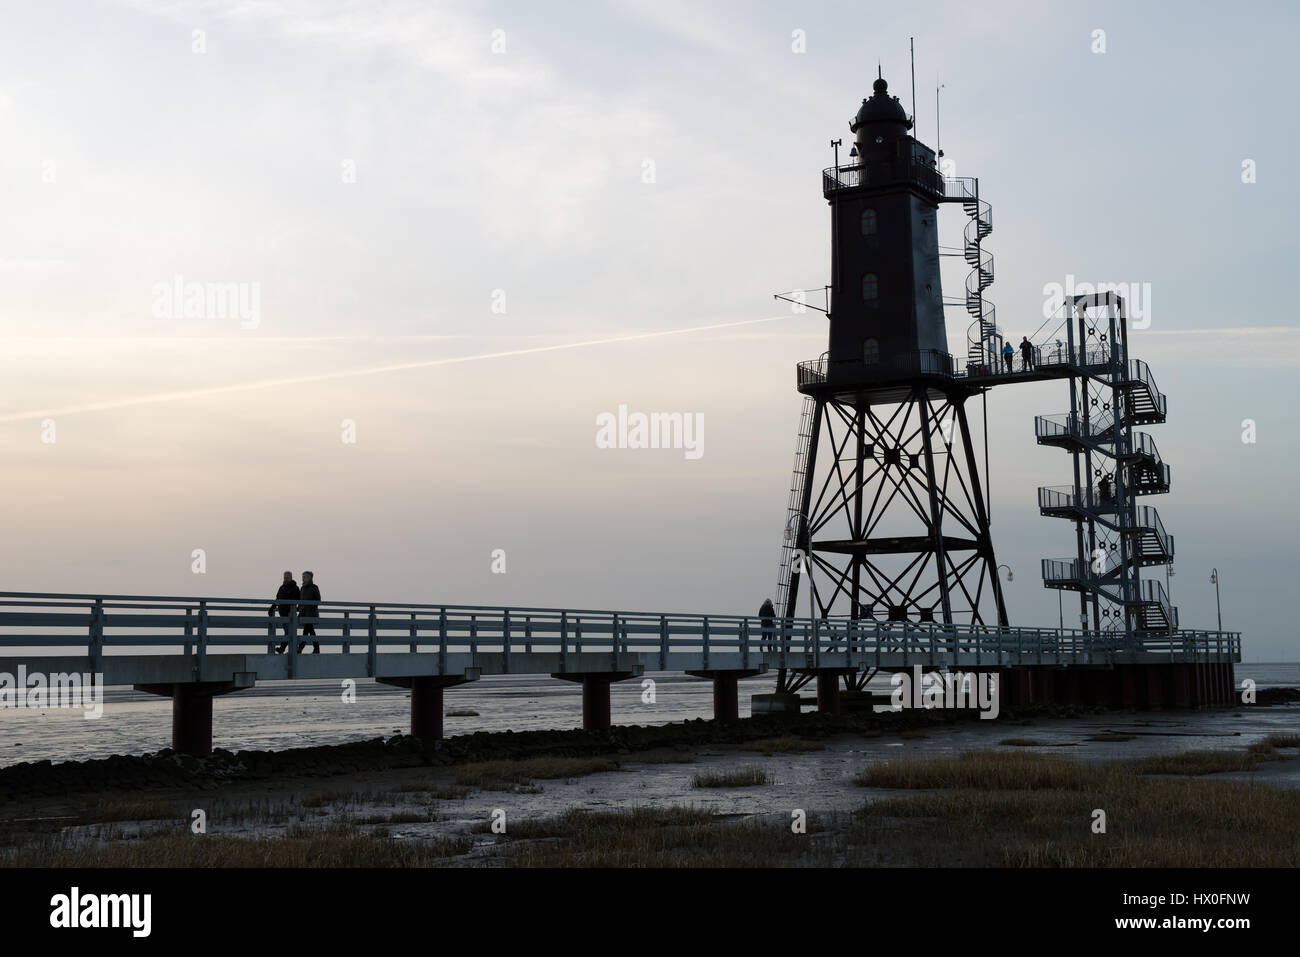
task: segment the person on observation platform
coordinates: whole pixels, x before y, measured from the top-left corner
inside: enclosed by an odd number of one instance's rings
[[[1106,475],[1101,478],[1098,485],[1101,501],[1104,503],[1110,503],[1113,499],[1113,482],[1110,476]]]
[[[773,626],[773,620],[776,613],[771,599],[767,598],[762,604],[759,611],[761,622],[762,641],[760,647],[762,651],[775,650],[775,646]]]
[[[304,601],[313,603],[300,605],[300,616],[304,618],[313,618],[317,616],[318,606],[313,602],[318,602],[321,597],[320,590],[314,582],[313,572],[305,570],[302,574],[303,583],[301,590],[301,597]],[[301,654],[306,644],[305,638],[310,635],[313,639],[313,653],[320,654],[319,642],[315,640],[316,634],[314,622],[304,624],[302,631],[303,640],[299,643],[298,650]]]
[[[1006,342],[1003,347],[1002,352],[1006,368],[1006,372],[1010,373],[1012,370],[1014,349],[1010,343]]]
[[[1030,371],[1034,368],[1033,355],[1033,346],[1026,337],[1022,337],[1020,348],[1023,359],[1024,371]]]
[[[287,619],[283,625],[285,638],[276,648],[276,654],[284,653],[287,648],[290,632],[290,625],[287,620],[292,612],[294,606],[283,602],[296,602],[300,597],[300,591],[291,571],[284,571],[283,576],[283,581],[276,594],[276,600],[281,604],[272,603],[268,612],[269,617],[275,615],[277,608],[281,617]]]

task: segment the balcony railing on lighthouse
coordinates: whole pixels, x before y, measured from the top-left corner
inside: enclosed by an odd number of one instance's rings
[[[934,168],[907,161],[902,161],[882,166],[861,166],[857,165],[832,167],[823,170],[823,193],[827,198],[840,191],[871,185],[897,184],[901,181],[914,183],[939,196],[945,196],[945,178]]]

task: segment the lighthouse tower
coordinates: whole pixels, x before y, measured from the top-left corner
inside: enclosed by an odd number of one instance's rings
[[[935,167],[935,152],[908,134],[913,125],[896,97],[889,96],[887,81],[877,78],[872,97],[865,99],[849,127],[855,135],[856,165],[828,174],[824,192],[832,208],[832,278],[830,309],[829,375],[832,381],[869,381],[918,370],[948,354],[941,287],[937,222],[942,180]]]
[[[793,616],[805,580],[816,616],[882,621],[1006,625],[1007,618],[991,540],[983,482],[965,411],[965,399],[981,393],[949,353],[939,266],[938,215],[942,203],[961,202],[969,217],[964,257],[975,268],[964,305],[976,320],[970,353],[977,361],[984,352],[983,290],[991,280],[991,260],[979,245],[992,228],[974,180],[943,180],[933,150],[912,136],[913,122],[881,76],[849,124],[856,138],[849,165],[823,170],[823,194],[831,210],[832,280],[828,300],[828,348],[820,358],[798,364],[798,389],[805,397],[790,493],[778,591],[778,614]]]

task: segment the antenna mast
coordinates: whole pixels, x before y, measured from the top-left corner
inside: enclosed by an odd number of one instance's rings
[[[938,83],[936,78],[936,152],[939,157],[944,156],[941,147],[940,128],[939,91],[943,88],[944,84]]]
[[[909,37],[909,45],[911,57],[911,85],[912,89],[913,121],[913,129],[915,132],[916,124],[916,97],[915,72],[914,38]]]

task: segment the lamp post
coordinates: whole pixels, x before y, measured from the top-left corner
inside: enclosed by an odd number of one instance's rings
[[[1216,568],[1211,571],[1210,582],[1215,585],[1216,593],[1216,605],[1218,620],[1218,630],[1222,633],[1222,622],[1219,580],[1219,576]]]
[[[842,143],[842,139],[836,139],[829,142],[834,151],[834,163],[836,171],[836,176],[838,177],[839,162],[838,159],[838,150]]]

